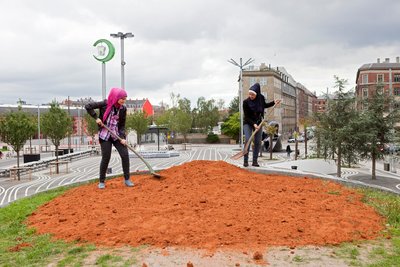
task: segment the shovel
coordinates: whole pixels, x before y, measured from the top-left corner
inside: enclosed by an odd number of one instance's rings
[[[149,163],[138,153],[129,145],[127,144],[125,145],[146,165],[152,175],[156,178],[161,178],[161,175],[155,172]],[[107,130],[120,141],[123,139],[117,135],[117,134],[112,131],[105,125],[102,126]]]
[[[240,159],[242,157],[247,154],[248,154],[249,151],[248,150],[251,143],[254,138],[255,135],[265,124],[266,123],[269,116],[272,112],[274,109],[276,105],[274,105],[270,110],[266,117],[263,119],[256,130],[254,130],[248,141],[246,143],[244,149],[231,157],[231,159],[236,160]]]

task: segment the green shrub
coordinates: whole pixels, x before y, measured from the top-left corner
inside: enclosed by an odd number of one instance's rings
[[[219,143],[220,141],[219,136],[213,133],[209,133],[206,140],[207,140],[208,143]]]

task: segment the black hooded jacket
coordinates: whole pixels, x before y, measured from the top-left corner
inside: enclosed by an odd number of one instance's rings
[[[260,85],[257,83],[248,89],[257,93],[256,99],[252,100],[248,98],[243,101],[244,123],[249,125],[253,128],[254,124],[260,124],[264,117],[264,109],[267,108],[271,107],[275,105],[275,101],[273,101],[266,103],[265,101],[265,97],[261,94]]]

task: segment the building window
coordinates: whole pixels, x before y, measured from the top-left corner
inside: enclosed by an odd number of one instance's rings
[[[274,78],[274,87],[279,88],[281,88],[281,81],[276,78]]]
[[[398,88],[394,88],[394,95],[399,96],[400,96],[400,87],[396,87]]]
[[[261,77],[260,81],[260,85],[263,86],[263,85],[267,85],[267,78],[265,77]]]
[[[384,82],[384,78],[383,74],[377,74],[377,83],[383,83]]]
[[[368,98],[368,88],[363,88],[362,93],[362,97],[364,98]]]
[[[362,74],[362,84],[367,84],[368,82],[368,74]]]
[[[250,77],[250,86],[254,85],[256,82],[256,78],[254,77]]]
[[[400,74],[394,74],[394,80],[393,78],[394,82],[400,82]]]

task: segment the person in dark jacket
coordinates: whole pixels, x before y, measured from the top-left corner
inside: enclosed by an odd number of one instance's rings
[[[292,151],[290,145],[287,145],[286,150],[287,154],[287,158],[290,159],[290,154]]]
[[[85,107],[88,113],[95,119],[99,127],[99,131],[98,134],[102,157],[100,165],[100,172],[98,188],[103,190],[105,187],[105,177],[109,162],[111,157],[112,145],[117,149],[121,158],[124,176],[124,182],[126,186],[131,187],[134,185],[130,180],[130,169],[129,156],[126,144],[127,144],[125,130],[125,126],[127,109],[124,105],[126,100],[127,94],[125,90],[118,88],[112,88],[106,100],[98,102],[94,102],[88,103]],[[106,125],[110,130],[118,135],[122,139],[121,141],[109,132],[103,125]],[[94,109],[99,109],[99,116],[98,116]]]
[[[249,97],[243,101],[244,120],[243,125],[243,129],[245,136],[246,144],[255,129],[259,131],[254,135],[254,148],[253,153],[252,166],[259,167],[258,160],[258,156],[260,148],[261,142],[262,133],[262,129],[258,130],[259,125],[263,119],[264,115],[264,109],[268,108],[280,103],[280,100],[276,100],[266,103],[265,97],[261,93],[261,91],[259,83],[255,83],[249,90]],[[249,166],[248,161],[249,155],[247,152],[244,158],[244,167]]]

